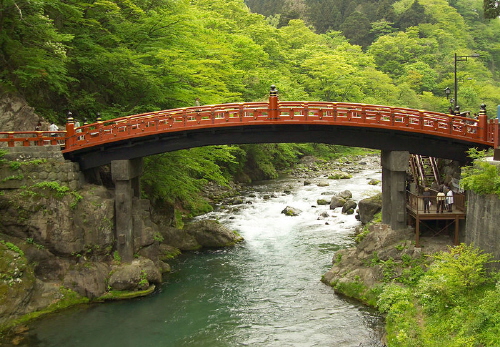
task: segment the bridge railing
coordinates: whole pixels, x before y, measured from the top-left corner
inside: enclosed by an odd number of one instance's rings
[[[21,131],[19,132],[0,132],[0,147],[3,146],[13,147],[18,146],[34,146],[57,145],[64,145],[66,141],[66,131]]]
[[[498,147],[499,132],[498,119],[488,121],[485,114],[480,116],[478,120],[435,112],[388,106],[335,102],[278,101],[268,102],[232,103],[217,105],[207,105],[158,111],[118,118],[86,125],[76,128],[72,122],[68,122],[65,132],[58,132],[64,139],[64,153],[111,142],[163,133],[203,128],[248,125],[260,125],[272,123],[281,124],[316,124],[371,127],[423,133],[453,138]],[[51,136],[51,132],[36,132],[0,132],[0,144],[6,142],[8,146],[58,144],[63,138]]]

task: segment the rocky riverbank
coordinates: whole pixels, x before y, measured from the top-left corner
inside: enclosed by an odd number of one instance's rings
[[[206,247],[220,247],[231,246],[243,239],[215,221],[189,223],[182,229],[174,228],[161,212],[153,209],[148,200],[137,200],[134,211],[146,232],[141,237],[134,240],[136,258],[130,263],[123,263],[115,250],[114,213],[114,200],[113,191],[102,186],[87,184],[82,184],[74,190],[58,179],[61,165],[60,159],[44,159],[19,162],[15,161],[2,161],[0,170],[3,174],[3,182],[9,182],[9,186],[0,192],[0,331],[44,313],[80,303],[138,296],[149,294],[162,280],[162,273],[169,272],[168,260],[183,251],[196,250]],[[45,181],[37,179],[50,171]],[[11,184],[22,180],[22,184]]]

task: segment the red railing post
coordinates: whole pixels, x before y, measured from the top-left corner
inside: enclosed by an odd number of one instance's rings
[[[486,105],[482,104],[479,112],[478,121],[478,135],[480,140],[487,141],[487,122]]]
[[[67,122],[66,125],[65,144],[65,148],[69,148],[75,144],[76,140],[74,134],[75,136],[74,120],[71,112],[68,112]]]
[[[14,132],[9,132],[7,137],[8,137],[9,141],[8,139],[8,147],[15,147]]]
[[[269,110],[268,117],[269,115],[269,120],[275,120],[275,121],[280,119],[279,115],[278,102],[279,102],[278,97],[278,91],[275,86],[276,85],[271,85],[270,93],[269,98]]]

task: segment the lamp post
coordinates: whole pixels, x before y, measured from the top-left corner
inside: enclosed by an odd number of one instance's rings
[[[450,106],[449,111],[450,109],[450,114],[453,114],[454,112],[454,107],[453,109],[454,102],[454,98],[451,98],[450,100],[451,89],[448,87],[447,86],[444,90],[447,99],[450,103]]]
[[[478,58],[481,56],[480,55],[476,53],[469,56],[460,56],[455,53],[454,56],[454,109],[456,109],[458,104],[458,90],[457,69],[457,61],[467,61],[469,57],[470,58]]]

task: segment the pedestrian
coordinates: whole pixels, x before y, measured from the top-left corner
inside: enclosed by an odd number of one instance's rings
[[[57,125],[53,122],[52,122],[49,127],[49,131],[51,131],[50,136],[55,137],[57,136],[56,131],[59,131],[59,129]]]
[[[446,196],[443,191],[443,188],[440,188],[439,193],[438,191],[436,199],[437,201],[437,209],[436,213],[443,213],[444,211],[445,200]]]
[[[448,208],[448,212],[452,212],[452,208],[454,201],[453,191],[450,189],[449,189],[446,195],[446,203]]]
[[[35,128],[35,131],[41,131],[42,126],[41,121],[39,121]]]
[[[430,209],[431,199],[431,193],[429,188],[425,186],[424,190],[423,195],[424,213],[430,213]]]

